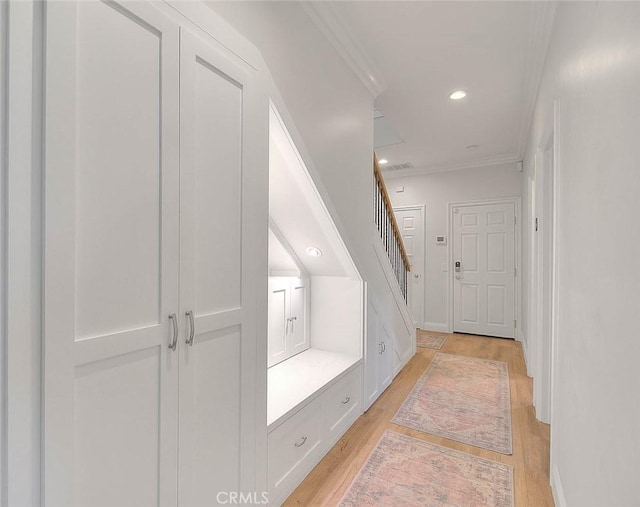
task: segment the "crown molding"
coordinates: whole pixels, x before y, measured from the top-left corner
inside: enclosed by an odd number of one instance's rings
[[[518,155],[514,153],[482,158],[464,162],[457,162],[432,165],[403,170],[391,171],[382,171],[385,180],[414,176],[421,176],[438,173],[470,169],[509,164],[514,164],[522,160]]]
[[[516,148],[516,152],[520,161],[524,156],[524,152],[532,122],[547,55],[552,33],[557,1],[539,1],[532,3],[532,12],[528,52],[525,63],[525,73],[522,92],[523,102],[522,114],[518,132],[518,138]]]
[[[362,46],[353,35],[346,22],[331,3],[325,2],[300,1],[300,5],[309,17],[335,49],[374,98],[378,96],[387,86],[381,73],[377,68]]]

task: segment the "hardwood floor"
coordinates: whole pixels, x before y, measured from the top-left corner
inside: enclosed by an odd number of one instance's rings
[[[511,395],[513,446],[513,455],[508,456],[409,429],[390,422],[407,395],[428,366],[437,350],[418,348],[417,354],[398,375],[390,386],[376,402],[348,431],[285,502],[284,506],[336,506],[386,428],[433,443],[482,457],[509,464],[514,468],[515,503],[517,507],[542,507],[554,505],[549,484],[549,426],[536,420],[532,403],[532,381],[527,375],[520,344],[516,341],[457,334],[451,334],[440,351],[449,353],[508,362]]]

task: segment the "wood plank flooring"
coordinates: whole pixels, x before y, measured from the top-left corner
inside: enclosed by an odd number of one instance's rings
[[[398,375],[390,386],[376,402],[348,431],[285,502],[284,506],[336,506],[386,428],[433,443],[482,457],[509,464],[514,467],[515,507],[545,507],[554,505],[549,484],[549,426],[536,421],[532,400],[532,380],[527,376],[520,343],[515,341],[458,334],[451,334],[440,351],[449,353],[508,362],[511,395],[513,446],[513,455],[508,456],[409,429],[390,422],[399,407],[438,351],[430,349],[418,348],[417,354]]]

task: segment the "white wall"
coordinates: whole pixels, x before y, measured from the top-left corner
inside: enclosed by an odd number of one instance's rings
[[[410,333],[390,291],[372,247],[373,158],[373,98],[329,42],[312,22],[298,2],[208,2],[212,8],[259,48],[305,147],[297,146],[303,155],[308,152],[310,160],[304,160],[316,185],[326,191],[332,216],[360,273],[368,283],[369,294],[375,299],[388,325],[400,342],[406,357],[412,356]]]
[[[557,505],[580,506],[628,506],[640,504],[637,479],[640,468],[640,417],[638,361],[640,354],[637,315],[640,304],[640,272],[635,266],[640,256],[640,151],[637,144],[640,127],[640,29],[640,4],[611,2],[560,2],[525,158],[526,172],[532,172],[535,152],[553,118],[554,101],[558,100],[557,135],[558,292],[559,318],[556,348],[551,431],[551,473]]]
[[[344,277],[318,276],[311,276],[311,298],[310,327],[311,347],[333,352],[345,354],[355,357],[362,357],[362,343],[352,338],[356,336],[361,336],[364,322],[360,319],[362,302],[362,291],[360,282]]]
[[[397,178],[390,178],[385,175],[389,194],[394,207],[426,204],[425,293],[425,328],[435,330],[445,330],[448,324],[449,284],[449,272],[443,272],[441,264],[448,263],[447,251],[448,247],[435,244],[435,235],[448,235],[448,203],[503,197],[521,196],[522,174],[517,172],[515,163],[502,165]],[[399,186],[404,186],[404,192],[396,192]]]

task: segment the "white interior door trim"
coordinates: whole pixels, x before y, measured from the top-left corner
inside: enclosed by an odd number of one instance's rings
[[[554,399],[556,371],[558,364],[557,355],[558,351],[557,342],[559,330],[559,318],[560,314],[559,297],[559,246],[558,242],[560,237],[558,233],[558,204],[561,200],[559,196],[561,190],[558,179],[560,156],[559,158],[560,143],[558,123],[560,114],[560,104],[558,98],[554,101],[553,124],[553,152],[552,185],[553,196],[552,201],[552,222],[553,226],[552,241],[553,248],[551,261],[553,270],[551,286],[552,290],[551,306],[552,310],[551,321],[551,353],[549,414],[550,428],[550,470],[553,477],[555,469],[555,435],[553,422],[554,418]]]
[[[2,154],[1,167],[2,215],[2,263],[0,290],[4,291],[0,299],[3,306],[2,355],[5,359],[0,368],[3,404],[2,417],[1,473],[0,486],[2,505],[40,505],[41,413],[41,257],[42,199],[41,193],[42,85],[42,65],[43,49],[41,28],[44,11],[43,3],[28,0],[20,2],[3,2],[0,6],[0,45],[3,82],[0,86],[0,99],[3,103],[0,129]]]
[[[535,154],[535,162],[533,184],[535,191],[535,203],[541,203],[541,210],[534,206],[536,216],[532,217],[532,221],[541,214],[543,218],[542,233],[547,225],[543,222],[549,223],[552,229],[550,239],[550,252],[546,251],[549,247],[543,243],[543,252],[537,246],[531,250],[532,283],[529,289],[530,311],[528,343],[535,353],[531,355],[531,370],[534,381],[534,403],[537,419],[551,424],[553,415],[553,398],[556,357],[556,345],[559,315],[558,302],[558,253],[557,214],[558,192],[558,142],[557,135],[558,101],[555,100],[553,117],[546,126]],[[547,274],[542,271],[540,261],[546,254],[550,254],[548,270],[551,268],[550,293],[544,293],[542,281]],[[545,308],[549,308],[551,313],[549,324],[550,337],[547,345],[542,339],[542,320]],[[531,230],[531,245],[536,244],[538,232]],[[547,167],[546,154],[552,149],[551,167]],[[542,392],[538,386],[546,382],[546,388]],[[551,191],[551,202],[546,195],[547,191]],[[544,180],[550,177],[550,183]],[[549,363],[545,366],[545,357]]]
[[[515,228],[515,263],[516,267],[515,294],[515,316],[517,324],[515,331],[515,339],[518,339],[521,322],[521,267],[522,263],[521,248],[521,196],[509,197],[457,202],[449,202],[447,215],[449,240],[447,246],[448,272],[449,282],[447,286],[448,294],[447,299],[448,303],[447,314],[447,320],[448,332],[452,334],[454,327],[454,315],[453,311],[454,305],[454,279],[452,266],[454,261],[453,256],[453,225],[452,216],[454,207],[460,207],[499,204],[514,204],[516,221]]]

